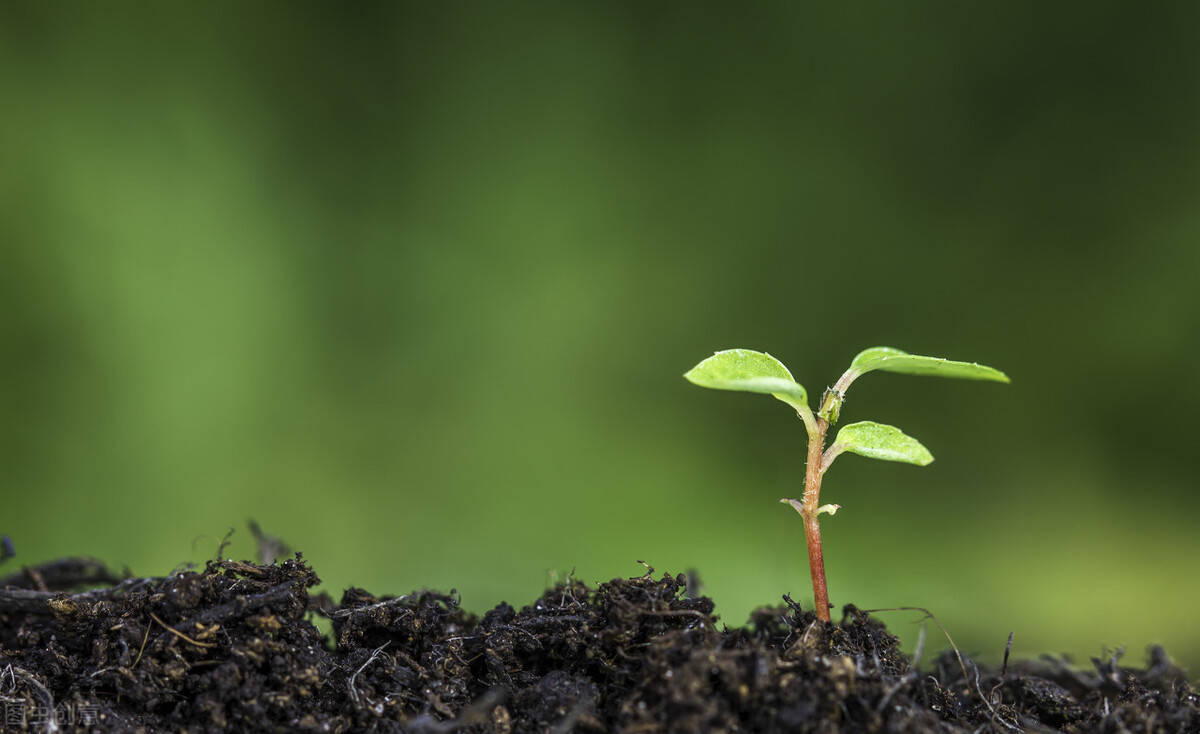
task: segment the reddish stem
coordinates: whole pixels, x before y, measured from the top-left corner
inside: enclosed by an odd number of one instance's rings
[[[816,431],[809,438],[803,506],[803,514],[813,590],[815,609],[818,619],[830,622],[828,595],[819,524],[818,504],[822,477],[822,459],[828,422],[822,418],[816,420]]]

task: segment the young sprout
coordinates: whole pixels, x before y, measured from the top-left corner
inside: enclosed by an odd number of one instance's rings
[[[815,606],[819,620],[830,621],[830,615],[818,516],[824,513],[834,515],[841,507],[835,504],[818,505],[823,475],[838,456],[846,452],[877,459],[926,466],[934,459],[922,444],[893,426],[867,421],[843,425],[830,447],[825,446],[827,429],[838,421],[847,390],[858,377],[872,371],[1003,382],[1008,384],[1009,378],[998,370],[978,364],[914,355],[890,347],[874,347],[859,353],[833,387],[826,389],[816,415],[810,410],[806,392],[781,362],[768,354],[744,349],[734,349],[717,352],[684,375],[692,383],[707,388],[768,394],[792,406],[805,425],[808,437],[807,462],[803,500],[784,498],[804,519]]]

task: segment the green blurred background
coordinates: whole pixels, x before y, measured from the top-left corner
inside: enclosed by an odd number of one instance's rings
[[[232,555],[253,556],[246,517],[303,551],[335,594],[351,583],[382,593],[455,586],[469,609],[526,602],[567,572],[588,581],[640,574],[639,558],[672,573],[696,568],[728,624],[789,591],[811,607],[801,520],[777,499],[801,493],[804,429],[786,407],[766,398],[695,389],[680,374],[716,349],[741,346],[775,353],[813,393],[833,382],[859,348],[879,344],[995,365],[1012,375],[1012,386],[872,375],[854,385],[842,419],[895,422],[939,456],[927,470],[846,456],[828,476],[823,499],[845,509],[824,523],[832,602],[930,607],[966,650],[995,661],[1014,630],[1016,656],[1068,651],[1081,660],[1122,644],[1136,663],[1149,642],[1200,670],[1196,452],[1200,315],[1200,4],[1004,3],[757,4],[709,8],[683,3],[502,4],[28,3],[0,9],[0,507],[23,563],[87,553],[150,575],[211,557],[227,527],[236,526]],[[912,644],[913,614],[886,618]]]

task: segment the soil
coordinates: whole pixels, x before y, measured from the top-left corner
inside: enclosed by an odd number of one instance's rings
[[[1117,654],[1078,671],[1056,658],[986,669],[950,650],[917,669],[882,623],[849,605],[837,623],[823,623],[791,601],[755,611],[746,627],[729,628],[718,622],[711,599],[691,595],[686,577],[648,573],[591,587],[570,579],[520,610],[503,603],[480,617],[466,612],[453,592],[418,591],[402,597],[377,597],[353,587],[338,601],[308,592],[319,579],[298,554],[282,563],[210,562],[205,569],[156,578],[123,577],[89,559],[70,559],[23,569],[0,581],[0,700],[4,708],[3,731],[243,731],[548,732],[1164,732],[1200,732],[1200,696],[1160,649],[1152,649],[1145,670],[1121,666]],[[317,616],[331,620],[332,638],[325,637],[313,623]]]

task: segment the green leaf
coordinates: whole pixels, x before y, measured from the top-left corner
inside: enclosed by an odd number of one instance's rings
[[[887,347],[873,347],[858,354],[851,363],[851,370],[859,375],[876,370],[906,374],[980,380],[989,380],[1007,383],[1011,380],[1002,372],[993,368],[975,363],[953,361],[940,358],[912,355],[898,349]]]
[[[805,389],[794,381],[790,372],[783,364],[769,354],[745,349],[731,349],[718,352],[701,362],[683,376],[693,383],[706,388],[762,393],[772,395],[793,405],[799,404],[807,407],[807,395]]]
[[[901,462],[925,466],[933,461],[933,456],[920,442],[893,426],[867,421],[845,425],[839,432],[831,450],[833,456],[845,451],[876,459]]]

